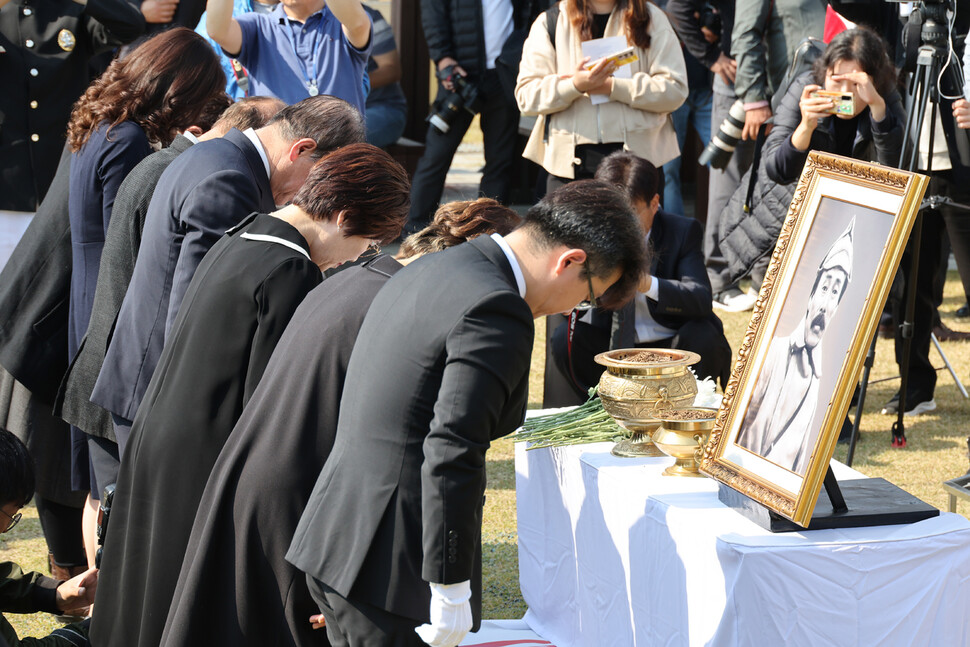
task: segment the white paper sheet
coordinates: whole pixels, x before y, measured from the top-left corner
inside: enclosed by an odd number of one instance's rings
[[[625,36],[615,36],[590,40],[582,43],[582,52],[584,56],[589,56],[592,62],[627,48],[628,44]],[[614,73],[613,77],[627,79],[632,78],[632,66],[628,64],[618,68]],[[594,105],[610,102],[609,96],[602,94],[589,95]]]

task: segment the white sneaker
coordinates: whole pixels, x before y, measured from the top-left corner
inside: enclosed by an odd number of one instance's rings
[[[742,312],[752,310],[757,298],[757,296],[750,293],[746,293],[735,287],[724,291],[714,296],[713,303],[713,308],[729,312]]]
[[[934,411],[937,407],[935,400],[931,399],[921,401],[914,403],[908,400],[907,403],[907,409],[904,413],[905,416],[913,416]],[[899,399],[898,393],[882,408],[881,413],[887,415],[897,415]]]

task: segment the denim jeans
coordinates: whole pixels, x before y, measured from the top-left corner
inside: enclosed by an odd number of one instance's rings
[[[688,124],[693,124],[704,146],[710,140],[711,128],[712,93],[710,72],[690,55],[685,55],[688,73],[689,94],[683,105],[671,114],[680,150],[682,151],[686,140]],[[663,165],[664,180],[663,203],[665,211],[679,215],[684,215],[682,191],[680,175],[682,155]]]

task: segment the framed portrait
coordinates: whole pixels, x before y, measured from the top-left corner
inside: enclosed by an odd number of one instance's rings
[[[927,185],[927,177],[837,156],[811,152],[799,180],[719,410],[711,437],[700,463],[701,471],[800,525],[808,526],[858,377]]]

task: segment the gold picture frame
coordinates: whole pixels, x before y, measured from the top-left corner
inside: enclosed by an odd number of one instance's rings
[[[833,155],[811,152],[797,185],[734,366],[710,438],[700,462],[701,471],[803,527],[808,525],[863,363],[928,182],[925,176]]]

